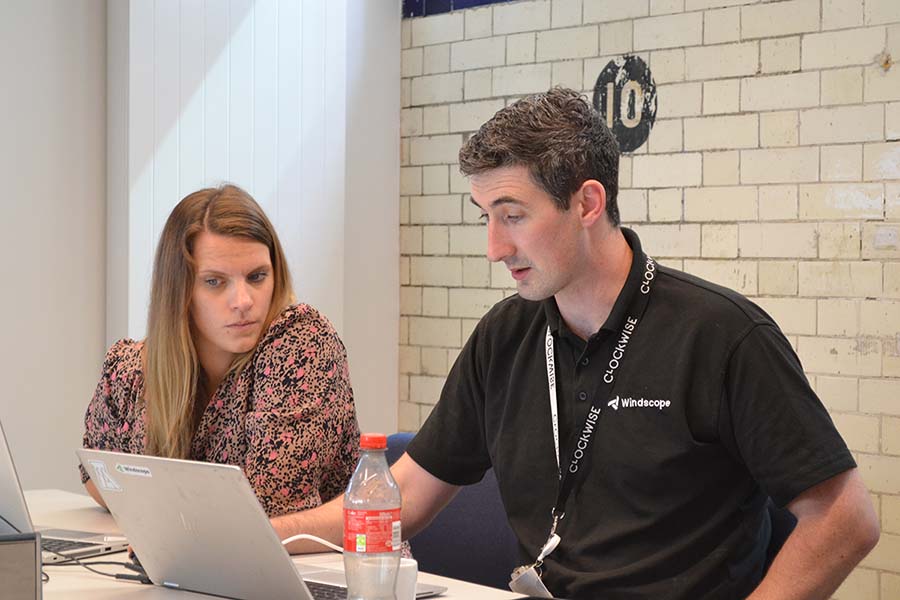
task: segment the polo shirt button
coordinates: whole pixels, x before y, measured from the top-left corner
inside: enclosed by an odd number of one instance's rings
[[[589,364],[590,360],[588,357],[586,357],[582,359],[581,363],[583,366],[587,366]]]
[[[579,400],[583,401],[587,399],[587,393],[583,391],[580,391],[578,395]]]

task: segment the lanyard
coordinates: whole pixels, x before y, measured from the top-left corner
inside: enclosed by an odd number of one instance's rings
[[[553,520],[549,537],[538,559],[537,564],[558,545],[560,539],[556,532],[558,524],[565,514],[564,509],[567,500],[583,467],[582,462],[588,454],[594,435],[601,410],[602,403],[612,391],[618,371],[624,359],[629,342],[635,333],[648,304],[650,291],[656,272],[656,262],[650,257],[645,255],[646,261],[644,274],[636,300],[632,302],[632,306],[618,337],[613,339],[605,345],[612,345],[609,360],[602,379],[593,400],[584,424],[572,450],[567,468],[563,470],[560,460],[558,404],[556,390],[556,374],[554,352],[554,341],[548,325],[545,340],[545,349],[551,417],[559,481],[557,498],[552,512]]]

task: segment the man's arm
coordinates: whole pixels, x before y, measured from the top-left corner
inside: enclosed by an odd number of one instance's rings
[[[788,508],[798,519],[797,525],[774,560],[765,578],[747,600],[827,600],[852,570],[876,545],[880,534],[879,524],[869,495],[856,469],[851,469],[808,489],[788,504]]]
[[[391,469],[392,473],[400,488],[402,500],[401,517],[403,538],[408,539],[426,527],[437,514],[453,498],[460,488],[445,482],[433,476],[404,453]],[[270,520],[280,540],[301,533],[316,535],[338,545],[342,545],[343,521],[343,495],[315,509],[284,515]],[[314,542],[303,540],[288,544],[288,550],[291,554],[321,552],[324,547]]]

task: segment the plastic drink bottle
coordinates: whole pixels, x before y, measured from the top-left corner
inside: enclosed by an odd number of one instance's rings
[[[400,559],[401,537],[400,511],[401,501],[400,491],[389,469],[385,454],[387,440],[385,434],[363,434],[360,439],[361,455],[359,463],[352,476],[344,497],[344,552],[343,557],[348,588],[347,600],[396,600],[395,589]]]

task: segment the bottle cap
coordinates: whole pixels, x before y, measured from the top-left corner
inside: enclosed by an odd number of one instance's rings
[[[360,447],[363,449],[385,449],[387,446],[387,437],[385,434],[377,433],[367,433],[360,436]]]

